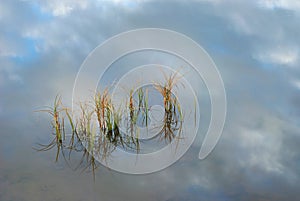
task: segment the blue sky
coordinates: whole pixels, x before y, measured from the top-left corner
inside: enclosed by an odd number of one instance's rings
[[[300,177],[300,156],[299,152],[300,134],[300,40],[300,3],[296,0],[271,0],[241,1],[229,0],[159,1],[149,0],[123,1],[119,0],[109,1],[31,0],[18,1],[1,0],[0,7],[0,135],[4,140],[0,140],[0,200],[82,200],[124,200],[124,196],[131,200],[166,200],[170,201],[185,200],[195,201],[202,200],[297,200]],[[215,150],[205,161],[199,161],[196,157],[203,139],[200,135],[185,156],[173,166],[156,174],[137,176],[124,175],[106,170],[99,170],[99,178],[94,187],[85,174],[79,175],[61,164],[53,165],[51,154],[38,154],[31,150],[31,146],[40,139],[45,139],[49,126],[47,117],[32,112],[38,107],[50,104],[57,93],[63,94],[65,101],[69,104],[76,73],[89,52],[107,39],[119,33],[133,29],[150,27],[170,29],[185,34],[201,45],[210,55],[219,69],[226,88],[228,103],[228,112],[224,132]],[[61,179],[63,174],[67,179]],[[82,186],[77,180],[82,180]],[[119,188],[116,194],[114,188]]]

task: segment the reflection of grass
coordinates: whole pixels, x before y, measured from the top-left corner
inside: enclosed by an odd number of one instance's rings
[[[161,84],[157,84],[156,82],[155,86],[156,90],[161,94],[163,98],[164,108],[164,116],[162,124],[162,128],[160,132],[161,137],[166,140],[170,142],[171,142],[174,137],[176,136],[175,132],[178,131],[178,136],[180,136],[182,129],[183,116],[182,113],[180,105],[173,93],[173,90],[180,78],[177,74],[177,72],[168,76],[164,73],[165,79],[165,83]]]
[[[148,96],[148,90],[144,91],[144,89],[143,88],[139,88],[137,92],[138,92],[138,112],[137,116],[139,116],[141,113],[142,120],[142,124],[145,124],[145,126],[148,126],[149,113]]]
[[[98,167],[97,161],[96,161],[95,157],[94,152],[89,152],[88,149],[84,148],[82,157],[79,164],[78,165],[76,169],[77,169],[82,166],[84,167],[82,170],[81,172],[86,171],[84,170],[90,169],[92,171],[93,177],[94,182],[95,180],[95,171]],[[84,162],[87,164],[84,166],[83,165]]]
[[[95,96],[94,100],[95,104],[95,111],[97,118],[98,123],[101,137],[102,140],[103,136],[111,143],[113,143],[116,147],[120,142],[123,147],[123,140],[119,129],[119,125],[121,120],[121,115],[119,111],[115,110],[111,100],[110,94],[108,93],[108,89],[105,89],[103,93],[98,92]],[[106,146],[106,140],[103,139],[102,142],[104,143],[103,146]]]
[[[137,100],[135,100],[133,92],[134,92],[134,89],[130,90],[129,95],[129,102],[128,106],[129,114],[129,120],[131,124],[131,127],[136,125],[138,121],[138,120],[142,120],[142,125],[146,126],[147,127],[148,126],[149,114],[148,92],[148,90],[144,90],[143,88],[139,88],[137,91]]]
[[[142,112],[143,117],[142,122],[143,124],[145,121],[145,126],[148,126],[149,113],[148,96],[148,92],[147,88],[145,91],[143,88],[139,88],[138,91],[138,112]]]
[[[144,126],[148,127],[149,121],[149,105],[148,90],[142,87],[135,92],[132,88],[130,91],[125,109],[115,107],[112,102],[111,96],[109,92],[109,88],[95,94],[93,104],[81,103],[80,106],[79,116],[75,120],[69,109],[62,106],[61,97],[56,95],[53,108],[50,107],[45,110],[39,110],[49,113],[52,117],[52,122],[55,138],[47,145],[40,145],[43,147],[38,151],[46,151],[51,149],[57,145],[56,162],[60,152],[66,146],[69,150],[69,161],[72,151],[83,152],[82,157],[77,167],[82,167],[85,163],[84,171],[88,168],[92,170],[94,179],[95,179],[95,170],[97,166],[96,158],[106,162],[111,153],[119,146],[126,150],[134,150],[138,154],[140,150],[139,131],[138,124],[140,123]],[[161,139],[170,142],[175,138],[180,139],[182,128],[183,117],[180,105],[174,93],[174,89],[178,84],[180,77],[175,73],[168,76],[165,75],[165,83],[155,83],[154,88],[163,96],[164,117],[162,121],[160,132],[158,134]],[[120,128],[123,115],[128,110],[127,119],[126,130],[129,134],[123,133]],[[71,136],[66,139],[65,122],[64,118],[69,120],[67,122],[71,129]]]
[[[61,112],[63,111],[61,103],[61,98],[58,94],[55,99],[53,107],[46,107],[49,109],[40,110],[38,111],[45,112],[46,112],[52,116],[52,121],[51,123],[53,127],[55,136],[54,138],[48,145],[38,144],[42,148],[35,148],[36,150],[41,151],[46,151],[52,149],[56,145],[57,147],[57,151],[55,160],[57,162],[60,151],[63,147],[62,148],[63,138],[63,134],[65,137],[64,122],[64,118],[60,116]]]
[[[80,110],[81,110],[80,114],[81,114],[78,120],[78,135],[80,142],[84,145],[83,154],[80,162],[78,166],[79,167],[83,164],[84,160],[87,164],[82,171],[83,171],[89,168],[92,170],[94,181],[95,179],[95,169],[97,168],[97,164],[95,158],[95,154],[97,150],[96,146],[95,148],[96,142],[96,127],[93,123],[92,119],[94,112],[95,111],[86,104],[80,104]]]
[[[127,125],[127,129],[130,134],[130,137],[126,136],[126,142],[127,148],[136,150],[137,153],[139,153],[140,149],[139,133],[138,122],[140,120],[142,120],[142,125],[146,126],[147,128],[148,124],[149,114],[148,95],[148,91],[145,92],[143,88],[139,88],[137,91],[137,100],[135,99],[134,94],[134,90],[132,89],[130,90],[129,95],[129,102],[128,106],[129,114],[129,122],[128,120],[129,125]]]
[[[82,144],[81,143],[80,138],[79,138],[77,130],[71,115],[68,109],[66,107],[65,109],[66,115],[69,121],[69,123],[71,127],[72,131],[70,141],[68,146],[69,150],[69,160],[70,158],[71,152],[74,150],[78,151],[77,146]],[[76,139],[76,144],[75,142]]]
[[[107,119],[110,115],[112,109],[111,98],[107,87],[102,93],[99,92],[95,95],[94,99],[94,103],[95,111],[97,118],[99,130],[99,136],[97,140],[97,143],[96,150],[99,156],[100,154],[102,160],[106,160],[109,153],[113,148],[109,142],[110,140],[108,139],[106,134],[108,130],[107,125],[111,124],[109,119],[108,121]]]

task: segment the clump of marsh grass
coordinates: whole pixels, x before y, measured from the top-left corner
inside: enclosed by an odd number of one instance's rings
[[[102,93],[98,92],[95,94],[94,99],[94,110],[97,117],[97,120],[99,129],[99,133],[97,141],[97,148],[96,150],[98,154],[101,158],[102,160],[106,160],[109,154],[114,148],[115,147],[111,146],[109,137],[106,135],[108,131],[108,127],[107,129],[108,123],[110,127],[110,119],[108,122],[107,118],[111,116],[112,104],[111,99],[108,88],[106,88]]]
[[[120,145],[124,146],[123,139],[119,127],[121,119],[121,114],[120,110],[115,109],[114,105],[112,103],[111,97],[109,93],[108,92],[108,88],[106,88],[102,93],[98,92],[95,96],[94,100],[95,110],[100,131],[101,136],[103,136],[111,143],[116,146]],[[106,140],[102,140],[103,144],[101,145],[106,146]]]
[[[111,109],[111,98],[109,94],[108,88],[107,88],[102,92],[104,93],[97,92],[94,98],[95,107],[95,111],[97,116],[97,120],[99,125],[100,130],[104,130],[106,127],[106,117],[107,111]]]
[[[148,126],[149,116],[149,109],[148,96],[148,92],[147,88],[145,91],[143,88],[139,88],[137,91],[137,100],[135,100],[134,95],[134,90],[132,89],[130,90],[129,95],[129,102],[128,106],[129,114],[129,122],[131,123],[131,127],[136,125],[139,119],[140,120],[141,120],[143,125]]]
[[[140,123],[144,126],[148,127],[149,121],[149,106],[148,89],[141,87],[136,92],[133,88],[129,91],[125,108],[115,108],[108,88],[96,93],[91,104],[91,102],[80,103],[79,116],[75,119],[69,109],[62,105],[61,97],[57,95],[54,101],[53,107],[48,107],[44,110],[39,110],[48,113],[52,116],[53,133],[54,137],[52,141],[46,145],[39,144],[42,148],[36,150],[41,151],[46,151],[52,149],[56,144],[57,148],[55,161],[57,161],[60,153],[62,153],[65,159],[63,148],[69,149],[69,159],[70,161],[72,151],[83,152],[76,169],[83,167],[83,171],[88,169],[92,171],[94,180],[95,180],[95,171],[98,166],[96,158],[106,162],[108,158],[117,147],[121,147],[124,149],[134,150],[138,153],[140,152],[139,127]],[[177,86],[181,77],[179,77],[177,72],[167,76],[164,73],[165,83],[154,83],[154,88],[163,96],[164,115],[159,133],[159,138],[171,143],[174,138],[180,139],[182,130],[183,116],[180,104],[175,96],[174,90]],[[121,123],[125,113],[127,123],[125,127],[128,136],[121,128]],[[71,135],[66,136],[65,119],[71,129]]]
[[[139,130],[137,126],[139,120],[141,120],[143,125],[144,123],[146,127],[148,126],[149,112],[148,95],[148,91],[143,89],[144,88],[139,88],[137,91],[137,100],[134,96],[134,89],[129,90],[129,102],[127,105],[129,113],[129,121],[126,121],[130,124],[128,125],[127,126],[127,130],[130,134],[130,136],[126,136],[126,142],[127,148],[131,149],[135,149],[138,154],[140,150],[139,131]]]
[[[136,125],[138,116],[137,113],[136,109],[135,102],[133,95],[134,95],[134,91],[132,88],[129,93],[129,101],[128,105],[129,115],[129,124],[128,129],[129,127],[129,132],[132,138],[134,137]]]
[[[58,161],[58,157],[61,149],[63,149],[63,140],[65,140],[64,115],[63,117],[62,113],[64,110],[63,106],[62,108],[61,96],[57,95],[54,101],[53,107],[45,107],[48,109],[38,110],[38,112],[45,112],[51,115],[52,119],[51,123],[53,128],[53,132],[54,138],[49,144],[45,145],[37,143],[42,148],[33,148],[39,151],[46,151],[50,150],[56,146],[57,146],[57,151],[55,160],[56,162]]]
[[[165,83],[161,84],[157,83],[154,84],[154,86],[158,92],[162,95],[163,99],[164,109],[164,116],[162,124],[162,128],[160,132],[159,133],[162,139],[167,140],[165,141],[171,142],[176,136],[176,131],[178,135],[176,139],[179,139],[182,131],[183,116],[180,105],[173,93],[173,91],[179,81],[181,77],[179,75],[178,77],[178,72],[176,72],[168,76],[164,73]]]
[[[145,91],[143,88],[139,88],[137,92],[138,94],[138,117],[141,113],[142,123],[143,124],[145,123],[146,128],[148,126],[149,112],[148,96],[148,92],[147,88]]]

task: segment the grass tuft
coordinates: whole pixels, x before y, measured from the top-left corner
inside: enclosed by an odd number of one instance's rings
[[[137,124],[141,120],[142,124],[148,127],[149,121],[149,94],[147,89],[141,87],[135,92],[132,88],[128,94],[126,108],[116,108],[113,104],[109,88],[105,88],[103,91],[95,93],[92,104],[88,102],[80,103],[80,115],[75,120],[70,110],[62,105],[61,96],[57,95],[54,101],[53,107],[49,107],[39,112],[45,112],[51,115],[52,119],[51,121],[54,137],[49,144],[45,145],[39,144],[40,148],[34,148],[39,151],[47,151],[57,146],[57,151],[55,157],[55,161],[57,161],[61,152],[65,160],[66,159],[63,151],[66,147],[69,151],[69,155],[68,160],[71,160],[71,153],[75,152],[83,152],[79,163],[75,169],[84,166],[83,171],[88,169],[92,171],[94,180],[95,180],[95,171],[98,166],[96,159],[106,161],[111,154],[117,147],[121,147],[126,150],[133,150],[139,153],[141,148],[141,143],[139,139],[139,130]],[[160,93],[163,98],[164,116],[161,124],[161,128],[159,134],[159,138],[171,143],[174,138],[180,139],[184,117],[181,108],[180,104],[176,98],[174,90],[181,79],[177,72],[170,75],[164,73],[165,83],[154,83],[154,88]],[[126,116],[127,126],[126,130],[129,135],[121,131],[121,122],[125,112]],[[68,124],[71,129],[64,129]]]

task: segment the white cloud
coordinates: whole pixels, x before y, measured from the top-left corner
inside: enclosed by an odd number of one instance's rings
[[[247,46],[244,51],[253,55],[254,58],[264,63],[279,65],[294,66],[298,65],[299,61],[299,47],[296,45],[299,44],[297,35],[299,35],[298,30],[294,28],[299,27],[299,16],[291,14],[291,10],[293,11],[300,10],[300,1],[278,0],[265,0],[261,1],[245,2],[236,1],[232,0],[225,3],[215,4],[214,8],[215,14],[221,17],[227,24],[227,28],[235,30],[230,34],[238,34],[241,36],[235,39],[235,43],[232,43],[232,46],[241,46],[246,44]],[[287,9],[287,12],[280,12],[278,13],[272,10],[267,9],[274,9],[276,8]],[[263,9],[257,9],[259,4],[259,8],[265,8]],[[227,36],[225,32],[223,36]]]
[[[58,0],[50,0],[46,1],[41,1],[40,3],[44,4],[43,5],[42,7],[44,11],[49,12],[51,12],[53,16],[65,16],[69,14],[73,11],[79,9],[86,9],[88,5],[88,1],[86,0],[75,1],[69,0],[64,1]]]
[[[260,0],[258,3],[259,6],[263,8],[270,9],[274,9],[278,8],[285,9],[289,10],[300,11],[300,1],[296,0]]]
[[[299,52],[297,48],[291,47],[278,47],[280,48],[275,48],[267,50],[262,49],[265,52],[261,52],[257,55],[254,57],[261,61],[265,63],[277,64],[280,65],[293,66],[298,63],[299,57]]]
[[[42,7],[45,12],[49,12],[54,16],[66,16],[77,10],[84,10],[91,6],[95,5],[99,6],[104,7],[107,5],[112,5],[116,6],[121,7],[127,10],[133,10],[139,7],[139,5],[150,0],[100,0],[93,2],[86,0],[75,1],[69,0],[49,0],[45,1],[39,1],[42,6]]]
[[[238,136],[238,140],[241,144],[241,147],[247,151],[247,157],[243,158],[241,162],[242,166],[250,168],[257,167],[267,172],[271,172],[279,174],[283,172],[284,168],[280,161],[282,146],[281,147],[283,135],[282,129],[285,123],[276,117],[271,116],[271,114],[260,114],[264,116],[260,119],[262,125],[258,128],[254,128],[240,127],[239,130],[240,135]]]

